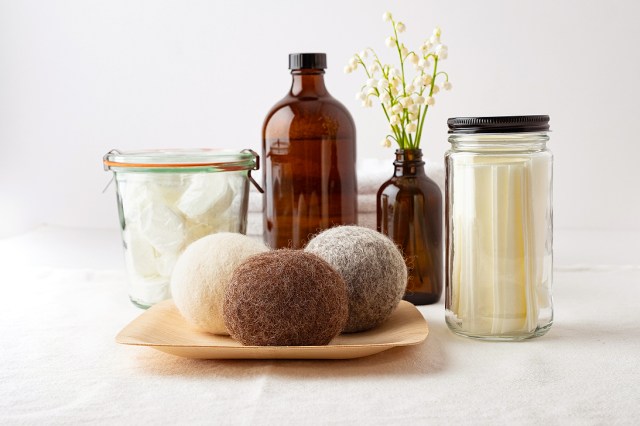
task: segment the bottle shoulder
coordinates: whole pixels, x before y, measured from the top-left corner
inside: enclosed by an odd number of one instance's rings
[[[348,109],[339,101],[335,98],[329,95],[323,96],[299,96],[301,97],[287,95],[273,105],[267,114],[267,118],[274,115],[282,110],[289,110],[302,113],[309,111],[314,112],[343,114],[347,116],[351,119],[351,115]]]
[[[287,95],[275,104],[266,115],[263,125],[263,135],[287,133],[291,128],[317,127],[319,134],[331,133],[352,134],[355,138],[355,124],[350,113],[343,104],[331,96],[313,97],[298,97]]]
[[[443,197],[440,189],[436,182],[424,174],[411,176],[393,176],[382,184],[378,191],[378,197],[384,195],[405,196],[413,196],[421,194],[430,197]]]

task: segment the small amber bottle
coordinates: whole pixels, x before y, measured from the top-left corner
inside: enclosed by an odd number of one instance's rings
[[[292,84],[289,93],[270,110],[263,125],[263,138],[264,234],[264,241],[273,248],[303,248],[313,235],[332,226],[357,223],[356,147],[354,122],[348,110],[327,92],[324,80],[327,56],[323,53],[289,54],[289,66],[292,76]]]
[[[397,149],[394,164],[394,175],[380,187],[377,196],[377,229],[392,239],[403,250],[409,273],[407,286],[404,299],[416,305],[421,305],[437,303],[441,297],[443,286],[442,279],[443,275],[442,222],[442,194],[437,184],[426,175],[421,149]]]

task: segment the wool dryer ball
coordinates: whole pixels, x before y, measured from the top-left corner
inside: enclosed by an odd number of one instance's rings
[[[223,318],[222,311],[225,290],[235,268],[247,258],[255,254],[261,253],[269,250],[261,241],[236,233],[223,232],[209,235],[198,240],[189,245],[179,258],[173,270],[171,281],[171,290],[174,302],[183,317],[204,331],[216,334],[228,334]]]
[[[316,254],[325,260],[341,274],[347,285],[349,300],[349,319],[343,332],[357,332],[373,328],[386,320],[401,300],[407,285],[407,268],[401,253],[392,240],[378,232],[367,228],[355,226],[342,226],[329,229],[315,236],[308,244],[304,251]]]
[[[223,307],[224,319],[231,336],[245,345],[256,346],[293,346],[326,345],[344,328],[348,315],[348,303],[346,285],[340,275],[326,262],[316,255],[299,250],[282,249],[252,256],[236,269],[227,288]]]

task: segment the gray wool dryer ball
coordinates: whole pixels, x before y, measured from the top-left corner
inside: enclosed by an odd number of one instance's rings
[[[407,283],[407,268],[401,252],[389,238],[371,229],[357,226],[342,226],[329,229],[315,236],[306,246],[305,251],[316,254],[325,260],[341,274],[347,285],[349,301],[349,319],[343,332],[356,332],[370,329],[384,322],[397,306],[405,291]]]
[[[209,235],[198,240],[189,245],[179,258],[173,270],[171,281],[171,289],[174,302],[183,317],[199,328],[210,333],[226,335],[228,331],[223,318],[223,305],[225,292],[234,271],[244,260],[253,255],[270,250],[261,241],[238,233],[223,232]]]

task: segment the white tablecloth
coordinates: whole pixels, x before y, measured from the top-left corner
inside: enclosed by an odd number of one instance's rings
[[[122,327],[142,312],[128,302],[119,235],[117,231],[84,230],[43,227],[21,236],[0,240],[1,291],[0,302],[0,424],[48,424],[93,422],[108,424],[307,424],[638,424],[640,407],[640,232],[556,232],[555,322],[547,336],[520,343],[487,343],[454,336],[445,326],[443,303],[419,308],[429,323],[430,333],[425,343],[415,347],[398,348],[365,358],[342,361],[209,361],[182,359],[147,348],[116,345],[113,338]]]

